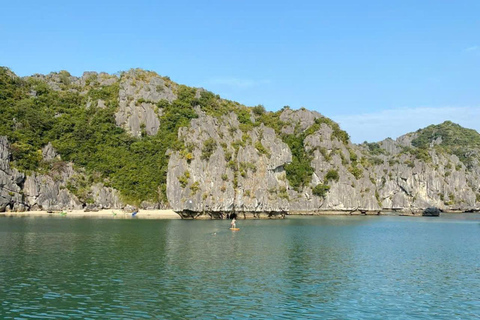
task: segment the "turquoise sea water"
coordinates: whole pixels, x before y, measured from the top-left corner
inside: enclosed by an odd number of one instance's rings
[[[480,214],[460,214],[436,218],[340,216],[288,218],[284,220],[238,220],[239,232],[228,230],[229,221],[137,220],[117,220],[50,218],[0,218],[0,319],[293,319],[478,319],[480,314]]]

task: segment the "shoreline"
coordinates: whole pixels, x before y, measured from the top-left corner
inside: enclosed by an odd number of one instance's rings
[[[51,217],[74,218],[98,218],[121,219],[168,219],[172,220],[181,219],[180,215],[179,215],[172,210],[139,210],[137,214],[132,218],[132,213],[127,213],[120,209],[104,209],[98,211],[86,212],[83,210],[68,210],[51,212],[43,211],[8,212],[1,212],[0,217]]]
[[[118,219],[128,219],[175,220],[217,220],[208,216],[200,216],[195,219],[189,218],[182,218],[181,214],[177,213],[171,209],[163,210],[158,209],[152,210],[139,210],[135,216],[120,209],[103,209],[103,210],[87,212],[83,210],[70,210],[50,212],[44,211],[7,212],[0,212],[0,217],[51,217],[74,218],[87,218]],[[351,212],[347,211],[294,211],[287,213],[284,217],[274,216],[263,216],[259,214],[255,217],[247,215],[243,218],[240,216],[236,219],[277,219],[300,216],[399,216],[422,217],[422,212],[416,213],[392,211],[383,211],[379,212],[375,211],[365,212],[355,211]],[[442,214],[460,214],[464,212],[453,211],[451,212],[442,212]]]

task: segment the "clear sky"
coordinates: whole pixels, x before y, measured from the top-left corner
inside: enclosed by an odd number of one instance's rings
[[[480,132],[480,0],[418,0],[254,1],[180,1],[89,1],[12,1],[0,0],[2,15],[0,22],[0,64],[8,67],[20,76],[64,70],[78,76],[85,71],[103,71],[112,73],[138,67],[154,71],[186,85],[203,87],[224,97],[248,105],[262,104],[269,110],[275,111],[286,105],[316,110],[338,122],[351,135],[353,142],[374,141],[396,136],[448,119]]]

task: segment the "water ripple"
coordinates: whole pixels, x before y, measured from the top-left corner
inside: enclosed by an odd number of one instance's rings
[[[4,219],[0,225],[0,319],[11,319],[319,319],[474,319],[480,314],[480,264],[480,236],[477,215],[459,215],[435,220],[397,217],[315,217],[268,221],[239,221],[242,231],[235,233],[228,231],[228,221],[170,221],[59,219]]]

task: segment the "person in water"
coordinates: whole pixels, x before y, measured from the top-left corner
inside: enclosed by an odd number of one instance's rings
[[[231,222],[231,228],[236,228],[236,220],[234,217]]]

